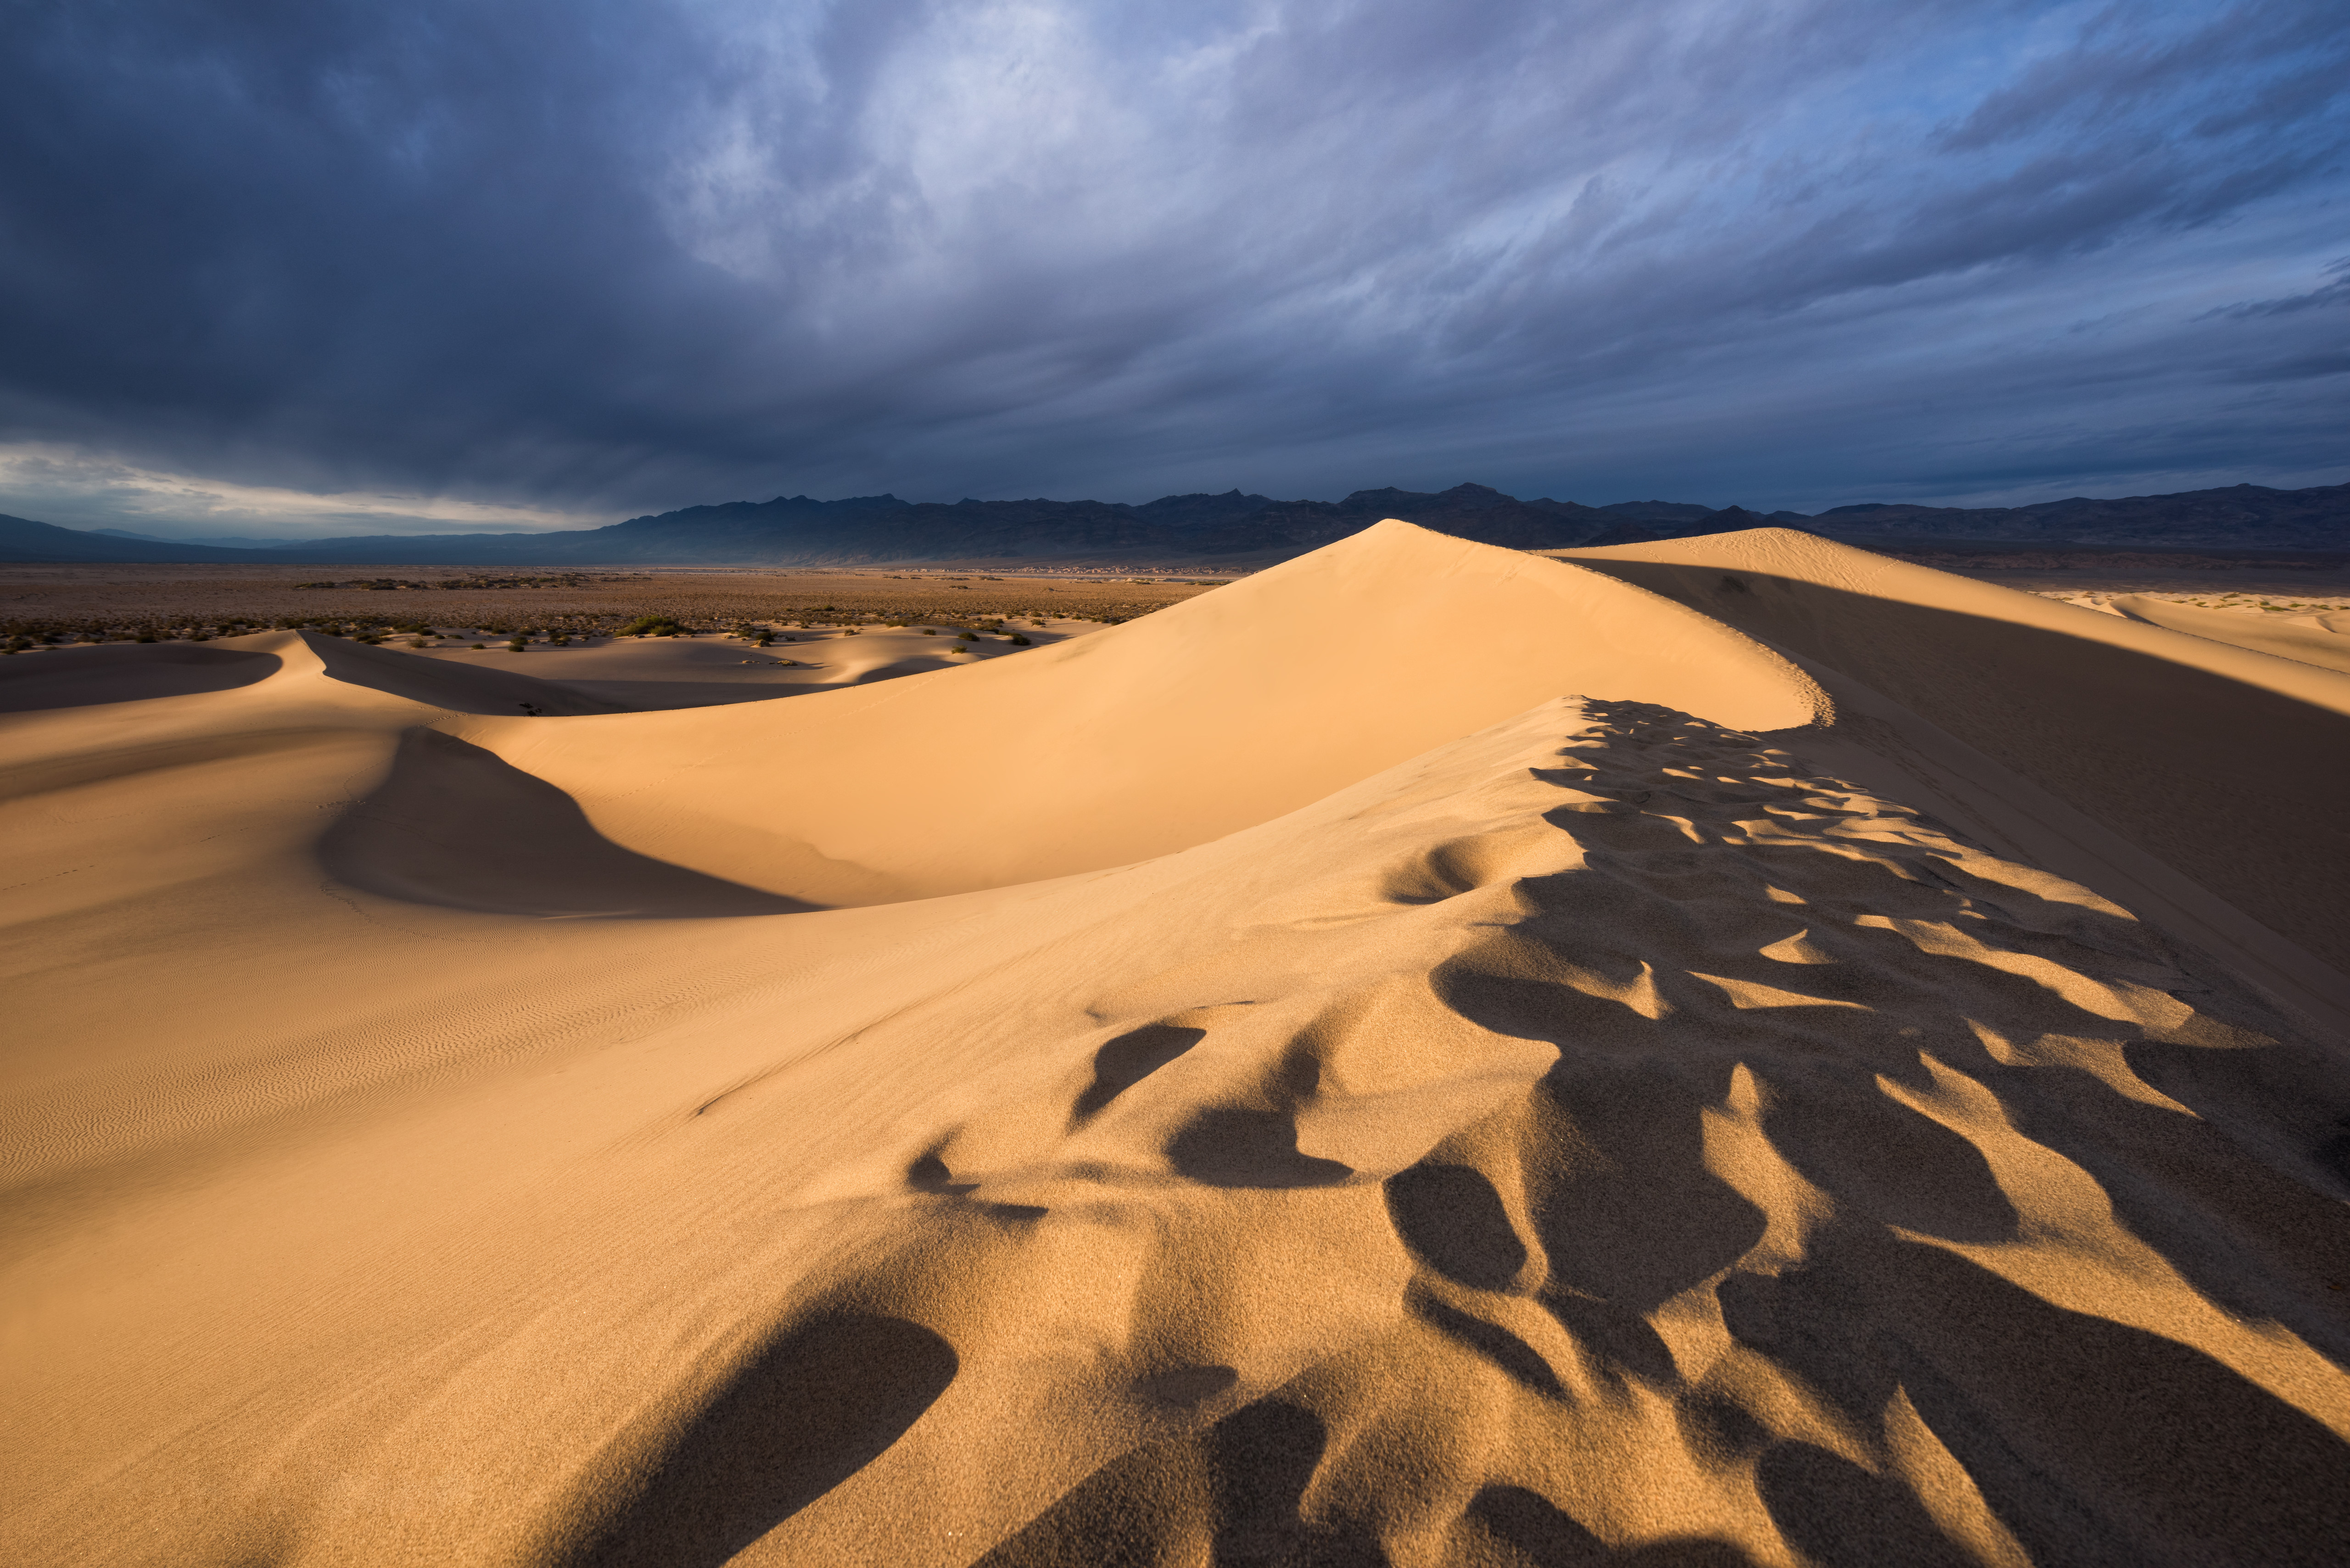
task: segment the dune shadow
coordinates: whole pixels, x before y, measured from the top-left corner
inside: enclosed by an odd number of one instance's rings
[[[1512,1223],[1497,1191],[1482,1173],[1467,1167],[1425,1160],[1391,1177],[1383,1184],[1389,1218],[1412,1255],[1445,1277],[1474,1289],[1505,1291],[1513,1284],[1526,1262],[1527,1251]]]
[[[900,1319],[857,1313],[819,1317],[783,1336],[736,1373],[677,1438],[638,1493],[588,1548],[569,1560],[575,1568],[715,1568],[884,1453],[942,1396],[960,1368],[953,1347],[931,1330]]]
[[[1893,1562],[1920,1568],[1967,1568],[1978,1559],[1950,1542],[1916,1496],[1899,1480],[1874,1474],[1856,1463],[1807,1442],[1775,1443],[1758,1459],[1755,1476],[1758,1493],[1783,1535],[1819,1568],[1875,1568]]]
[[[452,711],[490,715],[581,716],[626,711],[624,704],[594,694],[576,691],[517,667],[529,661],[503,652],[494,657],[505,662],[444,660],[389,648],[375,647],[315,632],[303,632],[300,639],[331,680]]]
[[[569,795],[481,748],[438,732],[415,729],[403,736],[390,773],[380,788],[329,827],[316,849],[320,863],[338,882],[402,901],[479,911],[556,918],[688,919],[758,916],[807,911],[819,907],[639,855],[602,836]]]
[[[1717,1292],[1732,1340],[1778,1362],[1856,1419],[1870,1419],[1900,1390],[2035,1562],[2255,1564],[2335,1561],[2350,1532],[2350,1442],[2218,1360],[2179,1342],[2106,1318],[2062,1308],[1938,1247],[1842,1234],[1814,1262],[1781,1276],[1733,1275]],[[1793,1542],[1824,1563],[1924,1560],[1938,1540],[1909,1497],[1819,1453],[1773,1449],[1757,1472],[1765,1504]]]
[[[1130,1030],[1105,1043],[1094,1054],[1095,1079],[1073,1104],[1069,1124],[1074,1127],[1090,1119],[1122,1093],[1177,1058],[1206,1036],[1203,1028],[1154,1023]]]
[[[126,644],[43,652],[0,659],[0,713],[52,710],[235,690],[262,681],[281,669],[281,660],[274,654],[173,643]]]
[[[1201,1432],[1142,1446],[1101,1468],[977,1562],[973,1568],[1155,1568],[1160,1564],[1208,1563],[1214,1568],[1239,1568],[1244,1564],[1313,1564],[1319,1568],[1385,1568],[1389,1560],[1370,1532],[1348,1523],[1307,1521],[1300,1508],[1329,1444],[1322,1418],[1285,1399],[1265,1398],[1244,1407]]]
[[[1716,1540],[1692,1538],[1661,1541],[1627,1548],[1611,1548],[1575,1519],[1535,1491],[1514,1485],[1491,1484],[1477,1492],[1453,1531],[1455,1552],[1446,1559],[1470,1568],[1751,1568],[1752,1559],[1734,1545]]]
[[[1351,1168],[1341,1162],[1307,1155],[1297,1149],[1295,1118],[1282,1111],[1242,1108],[1213,1108],[1201,1111],[1169,1142],[1168,1154],[1177,1172],[1189,1179],[1216,1187],[1284,1189],[1338,1185],[1353,1174]]]
[[[1568,1394],[1549,1364],[1521,1338],[1497,1324],[1446,1303],[1432,1293],[1416,1283],[1406,1290],[1405,1303],[1409,1311],[1483,1358],[1529,1391],[1554,1401],[1568,1402]]]
[[[2350,859],[2350,827],[2335,799],[2350,763],[2350,718],[2316,703],[2097,638],[1758,572],[1745,572],[1741,590],[1723,589],[1718,567],[1579,557],[1575,563],[1649,589],[1864,682],[2172,865],[2243,912],[2338,966],[2350,960],[2350,885],[2333,870]]]
[[[614,679],[544,679],[544,684],[635,711],[671,711],[754,702],[803,695],[826,689],[820,686],[743,681],[733,682]]]

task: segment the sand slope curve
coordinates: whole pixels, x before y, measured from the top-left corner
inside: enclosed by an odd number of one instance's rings
[[[15,852],[0,959],[15,1004],[0,1088],[2,1556],[28,1563],[367,1564],[1383,1564],[2323,1563],[2350,1532],[2350,1055],[2209,950],[1823,761],[1925,732],[1886,690],[1951,670],[1945,718],[1991,697],[1944,617],[2070,632],[1827,554],[1774,615],[1880,677],[1807,676],[1748,634],[1606,575],[1392,528],[1034,661],[702,712],[504,719],[494,681],[403,696],[406,670],[285,634],[240,641],[277,666],[245,685],[6,714],[0,823]],[[727,835],[794,836],[862,898],[804,899],[726,870]],[[1829,588],[1887,603],[1875,640],[1840,641]],[[2064,715],[2065,666],[2043,659],[2020,712]],[[1446,636],[1399,670],[1391,646],[1417,604]],[[2110,689],[2085,680],[2067,721],[2094,733]],[[1061,746],[1019,802],[1005,763]],[[2180,733],[2225,741],[2221,715],[2189,710]]]
[[[612,839],[660,858],[814,903],[835,905],[960,891],[1106,867],[1180,849],[1290,811],[1378,770],[1556,695],[1584,693],[1659,701],[1734,725],[1769,729],[1809,722],[1821,698],[1802,672],[1742,634],[1602,575],[1390,521],[1240,583],[1083,639],[981,665],[745,708],[627,715],[585,724],[479,723],[455,732],[566,792]]]

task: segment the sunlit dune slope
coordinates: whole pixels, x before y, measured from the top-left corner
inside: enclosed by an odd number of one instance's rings
[[[291,634],[0,659],[0,824],[11,855],[1,919],[0,1563],[276,1568],[1355,1564],[1388,1568],[2330,1563],[2350,1530],[2350,1044],[2324,1028],[2305,953],[2163,888],[2170,849],[2254,864],[2333,853],[2314,783],[2258,773],[2324,763],[2258,732],[2282,711],[2322,749],[2343,711],[2328,673],[1770,531],[1556,564],[1394,524],[1082,642],[858,690],[676,712],[602,713],[528,676]],[[2165,900],[2178,926],[2002,846],[2029,839]],[[2208,746],[2243,771],[2233,815],[2160,818],[2161,790],[2209,804]],[[2230,895],[2322,938],[2308,880]]]
[[[2344,673],[2350,673],[2350,637],[2318,624],[2280,624],[2278,618],[2266,614],[2226,611],[2169,602],[2141,595],[2126,595],[2111,601],[2113,608],[2129,619]]]
[[[1659,592],[1868,687],[2035,784],[2334,967],[2350,968],[2350,821],[2339,804],[2350,769],[2350,675],[2022,594],[1788,530],[1763,529],[1656,544],[1563,553],[1567,557]]]
[[[12,1299],[47,1350],[12,1374],[47,1444],[0,1538],[15,1561],[57,1563],[1050,1565],[1238,1560],[1515,1565],[1633,1550],[1720,1564],[2319,1562],[2350,1525],[2350,1341],[2324,1285],[2350,1270],[2328,1116],[2350,1101],[2345,1067],[2214,971],[2085,889],[1969,847],[1774,746],[1653,704],[1552,701],[1267,824],[1123,872],[883,909],[689,924],[738,967],[716,987],[651,927],[628,971],[573,978],[584,1014],[656,985],[668,1005],[619,1041],[330,1122],[331,1140],[256,1139],[233,1163],[118,1200],[103,1231],[16,1256]],[[875,920],[865,961],[745,963],[762,934]],[[477,921],[473,960],[546,968]]]
[[[1778,728],[1809,722],[1819,698],[1799,671],[1736,631],[1603,575],[1390,522],[1256,576],[1084,639],[988,664],[743,709],[629,715],[591,724],[474,723],[453,731],[577,799],[599,830],[634,850],[783,895],[834,905],[933,895],[1115,866],[1196,844],[1299,806],[1393,763],[1565,691],[1654,701],[1739,727]]]

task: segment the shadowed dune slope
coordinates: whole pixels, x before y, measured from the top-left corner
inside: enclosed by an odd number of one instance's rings
[[[113,645],[0,659],[0,713],[89,706],[234,689],[268,678],[278,667],[271,656],[232,647],[162,643]]]
[[[631,715],[584,725],[469,725],[463,734],[578,799],[601,831],[634,849],[726,878],[828,905],[933,895],[1114,866],[1179,849],[1279,815],[1420,752],[1568,691],[1654,701],[1749,729],[1801,725],[1814,717],[1819,694],[1792,665],[1730,628],[1599,574],[1390,522],[1239,583],[1084,639],[985,664],[752,708]]]
[[[712,917],[798,912],[810,906],[639,856],[599,837],[570,798],[551,786],[450,735],[418,728],[403,734],[390,775],[366,800],[342,814],[319,845],[321,864],[346,885],[394,898],[464,909],[558,917]]]
[[[307,633],[303,637],[330,678],[457,712],[511,715],[527,703],[550,715],[608,714],[629,711],[625,703],[515,671],[415,658],[400,652]]]
[[[1656,591],[1863,683],[2025,777],[2335,968],[2350,970],[2350,815],[2339,809],[2345,779],[2350,779],[2350,676],[1903,563],[1791,530],[1762,529],[1689,540],[1563,553],[1565,556]]]

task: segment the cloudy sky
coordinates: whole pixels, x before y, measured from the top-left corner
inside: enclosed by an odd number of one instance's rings
[[[588,525],[684,504],[788,493],[1128,499],[1235,485],[1284,497],[1475,482],[1591,503],[1654,497],[1808,510],[1856,500],[2006,501],[2350,480],[2350,9],[2336,0],[2058,5],[1955,0],[0,0],[0,513],[180,535],[455,531]]]

